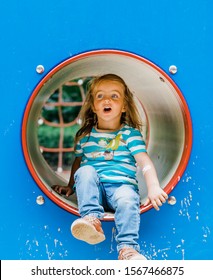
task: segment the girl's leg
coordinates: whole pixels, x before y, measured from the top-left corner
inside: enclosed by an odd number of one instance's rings
[[[71,231],[74,237],[78,239],[86,242],[90,244],[96,244],[101,242],[105,240],[105,236],[101,226],[100,219],[104,216],[104,211],[103,207],[101,203],[102,198],[101,187],[99,183],[99,178],[96,171],[93,167],[89,166],[85,166],[78,169],[74,176],[75,178],[75,184],[78,203],[79,212],[82,218],[80,218],[74,221],[71,226]]]
[[[84,217],[88,215],[93,216],[99,219],[102,219],[104,215],[104,210],[102,205],[101,204],[102,199],[98,175],[95,169],[91,166],[83,166],[78,169],[74,176],[75,180],[76,193],[78,202],[79,214],[80,212],[81,217]]]
[[[117,246],[118,252],[123,248],[129,247],[139,251],[140,249],[138,242],[139,235],[140,217],[139,204],[140,206],[140,196],[138,191],[135,186],[129,185],[122,185],[122,186],[115,188],[114,191],[110,199],[110,203],[115,211],[115,222],[118,234],[117,233],[116,239],[118,244]]]

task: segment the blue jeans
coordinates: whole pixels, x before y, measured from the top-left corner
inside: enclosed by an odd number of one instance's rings
[[[78,206],[81,217],[88,215],[94,216],[99,219],[102,219],[106,210],[114,210],[114,215],[115,223],[117,230],[116,240],[118,245],[117,246],[118,251],[124,247],[131,247],[138,251],[141,250],[138,243],[140,220],[140,196],[137,186],[118,183],[101,183],[98,175],[95,169],[91,166],[83,166],[78,169],[74,175],[77,199],[78,201]]]

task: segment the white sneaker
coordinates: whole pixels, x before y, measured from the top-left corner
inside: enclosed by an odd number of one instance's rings
[[[123,247],[125,248],[122,248],[119,252],[118,260],[147,260],[146,257],[136,251],[135,249],[127,247]]]
[[[71,231],[73,236],[78,239],[86,242],[90,244],[97,244],[105,240],[105,236],[101,226],[101,223],[99,219],[95,217],[91,216],[85,216],[84,218],[80,218],[74,221],[71,226]]]

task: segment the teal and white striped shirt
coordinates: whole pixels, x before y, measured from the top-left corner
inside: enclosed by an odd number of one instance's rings
[[[90,165],[94,167],[98,173],[100,178],[100,182],[115,183],[120,183],[137,185],[136,174],[136,162],[134,158],[134,155],[141,152],[146,152],[146,146],[141,133],[138,129],[133,128],[125,124],[122,128],[116,131],[104,133],[105,132],[98,132],[94,127],[89,135],[83,138],[77,143],[76,148],[76,153],[75,153],[77,157],[81,156],[82,158],[81,166]]]

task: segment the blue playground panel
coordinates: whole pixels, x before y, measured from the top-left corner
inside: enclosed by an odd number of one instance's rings
[[[193,133],[192,149],[183,172],[174,189],[170,190],[169,196],[173,196],[177,199],[174,205],[166,203],[159,212],[149,209],[141,214],[140,244],[142,253],[148,258],[156,260],[194,260],[213,259],[213,241],[212,237],[213,209],[211,199],[213,195],[211,170],[212,144],[212,77],[211,73],[212,55],[212,23],[211,14],[212,2],[203,0],[193,1],[136,1],[124,4],[124,1],[72,1],[68,0],[54,1],[14,1],[1,2],[1,59],[2,119],[1,123],[2,171],[2,187],[0,235],[0,259],[41,259],[45,260],[86,259],[96,260],[117,259],[114,220],[103,221],[103,228],[107,237],[106,241],[94,246],[75,240],[70,233],[70,226],[76,216],[58,205],[42,190],[30,171],[23,150],[23,121],[28,103],[35,89],[46,75],[61,63],[83,53],[101,50],[114,50],[131,53],[148,60],[161,69],[181,91],[190,113]],[[38,74],[35,67],[40,64],[45,66],[44,73]],[[178,72],[174,75],[168,70],[171,65],[177,66]],[[44,196],[44,204],[35,203],[38,196]]]

